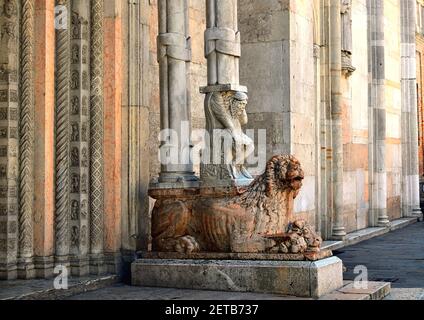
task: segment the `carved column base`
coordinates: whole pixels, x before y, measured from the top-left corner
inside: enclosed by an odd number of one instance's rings
[[[91,276],[92,275],[103,275],[107,273],[107,268],[105,262],[105,258],[103,254],[91,254],[90,257],[90,263],[89,268]]]
[[[104,255],[104,259],[106,267],[107,273],[118,274],[121,272],[122,266],[122,258],[121,253],[105,253]]]
[[[63,256],[55,256],[55,266],[59,266],[68,267],[70,266],[69,256],[67,255]]]
[[[71,257],[71,275],[80,277],[89,275],[90,273],[89,259],[86,257],[79,257],[73,256],[75,257]]]
[[[22,259],[18,259],[17,272],[18,270],[18,278],[27,280],[28,279],[32,279],[36,277],[35,266],[32,258],[20,258]]]
[[[34,262],[36,277],[38,278],[45,279],[53,277],[54,273],[54,264],[55,260],[53,256],[49,256],[51,257],[34,257]]]
[[[343,241],[345,238],[347,234],[345,228],[346,227],[334,227],[333,230],[332,237],[331,235],[332,240],[339,241]]]
[[[11,264],[5,265],[7,264],[4,264],[0,265],[0,280],[14,280],[18,278],[17,268],[16,264]]]

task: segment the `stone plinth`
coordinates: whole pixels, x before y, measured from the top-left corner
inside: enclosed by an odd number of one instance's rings
[[[282,261],[222,260],[197,260],[145,259],[136,260],[132,265],[132,284],[136,286],[161,287],[188,289],[197,289],[242,292],[270,293],[301,297],[311,297],[318,298],[343,286],[342,267],[342,262],[337,256],[317,261]]]

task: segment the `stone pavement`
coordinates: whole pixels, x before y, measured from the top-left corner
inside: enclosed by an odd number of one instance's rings
[[[392,282],[392,288],[424,288],[424,223],[420,222],[373,239],[348,247],[332,252],[342,260],[347,270],[344,275],[344,280],[353,280],[357,275],[353,274],[356,266],[361,265],[365,266],[368,271],[368,276],[370,281],[377,281]]]

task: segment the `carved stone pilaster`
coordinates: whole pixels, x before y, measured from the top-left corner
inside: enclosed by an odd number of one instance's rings
[[[71,37],[71,74],[70,127],[71,131],[70,138],[70,172],[71,176],[70,205],[71,209],[70,220],[71,244],[71,260],[72,274],[77,275],[85,275],[89,273],[88,252],[89,254],[89,213],[89,143],[90,139],[89,134],[89,106],[90,88],[89,65],[89,23],[90,3],[85,0],[72,0]]]
[[[21,76],[20,83],[20,147],[19,145],[20,152],[19,161],[20,165],[19,186],[19,244],[18,273],[20,278],[30,278],[34,276],[33,253],[33,219],[34,197],[34,70],[34,16],[35,12],[34,7],[34,0],[22,0],[21,37],[21,61],[20,72]]]
[[[70,165],[69,161],[70,147],[70,94],[69,90],[70,76],[70,20],[69,11],[70,6],[68,0],[57,0],[55,4],[67,7],[67,28],[61,28],[56,30],[56,68],[55,72],[56,108],[56,143],[56,187],[55,220],[55,246],[56,264],[69,264],[70,242],[69,222],[70,210]]]
[[[0,0],[0,279],[13,279],[17,277],[17,266],[19,233],[18,218],[19,211],[18,206],[18,178],[19,173],[18,152],[19,143],[18,130],[18,120],[19,115],[18,106],[19,95],[18,90],[19,55],[19,9],[17,0]]]
[[[103,232],[104,210],[104,185],[103,181],[104,177],[103,150],[103,116],[104,112],[103,107],[103,28],[104,4],[102,0],[92,0],[91,5],[91,54],[90,58],[91,66],[90,119],[91,148],[90,177],[90,187],[91,191],[90,204],[90,252],[91,256],[90,261],[90,272],[95,273],[100,273],[104,271],[103,260]]]

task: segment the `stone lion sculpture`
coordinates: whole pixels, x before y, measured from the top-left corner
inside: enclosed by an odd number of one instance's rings
[[[182,253],[205,252],[262,253],[266,252],[297,253],[319,250],[321,240],[304,221],[293,221],[293,203],[301,188],[304,174],[299,161],[292,156],[274,156],[267,164],[265,172],[254,180],[247,188],[237,191],[234,196],[208,197],[195,197],[190,200],[178,200],[170,199],[158,201],[152,213],[152,226],[153,250],[161,252],[177,252]]]

